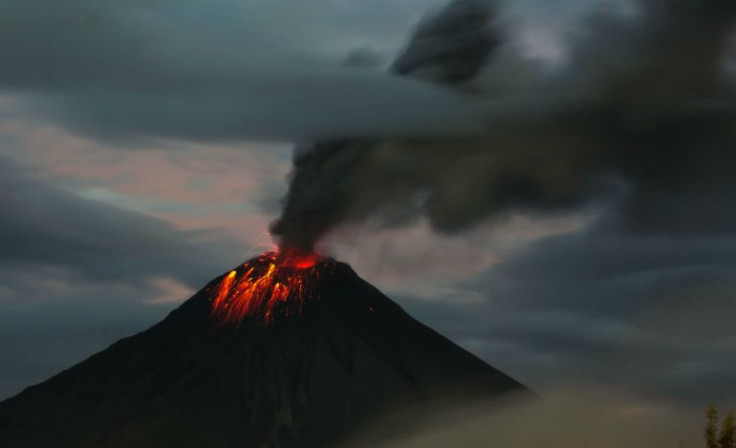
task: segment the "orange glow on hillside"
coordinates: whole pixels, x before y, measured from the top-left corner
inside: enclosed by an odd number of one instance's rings
[[[313,285],[320,279],[320,264],[325,262],[324,258],[316,254],[300,254],[294,251],[284,253],[270,252],[265,253],[227,274],[215,287],[216,295],[212,298],[211,314],[223,324],[238,325],[247,317],[252,317],[266,324],[271,324],[277,315],[289,317],[300,313],[305,301],[314,295]]]

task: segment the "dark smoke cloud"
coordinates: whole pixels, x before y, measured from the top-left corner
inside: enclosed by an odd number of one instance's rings
[[[299,149],[295,157],[293,177],[283,215],[272,227],[272,232],[281,238],[281,244],[309,250],[328,229],[347,218],[347,210],[355,206],[362,181],[358,176],[370,163],[372,154],[378,146],[375,142],[335,141],[320,143]],[[399,76],[409,76],[444,84],[463,83],[473,78],[483,67],[500,42],[497,31],[491,25],[494,16],[488,5],[474,0],[457,0],[419,25],[407,48],[392,66],[391,71]],[[412,180],[408,179],[406,194],[415,196]],[[371,183],[379,188],[380,184],[371,179]]]
[[[736,13],[736,3],[724,0],[641,0],[635,14],[599,13],[589,18],[582,31],[573,36],[567,63],[555,72],[508,73],[525,79],[525,88],[506,93],[498,85],[514,83],[499,76],[493,60],[480,71],[484,62],[499,46],[497,22],[483,3],[463,0],[454,2],[437,16],[423,24],[395,66],[397,73],[455,86],[467,92],[476,92],[488,127],[483,137],[384,141],[355,141],[319,143],[297,153],[292,183],[282,217],[272,228],[283,244],[309,249],[336,225],[369,219],[373,225],[398,225],[426,215],[438,231],[459,231],[489,216],[519,211],[558,210],[576,206],[611,193],[623,198],[621,212],[608,224],[645,232],[665,227],[686,230],[715,226],[728,232],[736,228],[733,216],[708,199],[715,196],[733,198],[736,185],[736,113],[733,80],[729,79],[725,62]],[[693,213],[676,206],[680,195],[705,215],[700,223],[673,223],[671,217]],[[651,209],[662,203],[672,215],[652,213]],[[536,65],[515,66],[534,71]]]
[[[419,25],[403,54],[393,64],[391,71],[399,76],[408,76],[446,84],[462,83],[472,78],[482,69],[492,52],[500,42],[500,34],[488,25],[495,15],[489,5],[473,0],[458,0],[451,3],[437,15]]]

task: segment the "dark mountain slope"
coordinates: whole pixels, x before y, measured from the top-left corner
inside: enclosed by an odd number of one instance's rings
[[[379,414],[451,397],[489,398],[524,389],[521,385],[407,315],[401,308],[355,274],[349,266],[328,259],[304,271],[307,276],[317,272],[319,278],[307,278],[314,286],[298,314],[278,317],[268,324],[250,315],[239,325],[224,325],[212,315],[212,304],[226,275],[215,280],[154,327],[119,342],[45,382],[29,388],[17,396],[0,403],[0,446],[7,448],[64,447],[87,448],[136,448],[325,447]]]

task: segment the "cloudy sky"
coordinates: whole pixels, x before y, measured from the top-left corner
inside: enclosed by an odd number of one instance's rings
[[[158,321],[211,278],[272,245],[267,226],[279,215],[295,144],[322,139],[476,136],[499,123],[506,144],[525,155],[518,164],[557,166],[558,155],[528,149],[543,140],[553,148],[575,148],[559,156],[565,185],[543,173],[513,172],[539,180],[553,193],[506,201],[495,188],[472,219],[447,229],[447,215],[421,209],[388,225],[372,213],[334,227],[320,246],[342,259],[421,320],[540,393],[577,385],[627,391],[628,396],[698,410],[711,401],[736,404],[736,187],[733,181],[733,74],[736,67],[727,1],[715,0],[696,25],[655,17],[651,10],[626,2],[506,0],[494,21],[505,41],[469,93],[384,73],[424,16],[445,4],[443,0],[124,0],[1,0],[0,7],[0,398],[8,397],[126,336]],[[675,38],[632,57],[626,46],[655,23],[669,40],[669,26],[692,33],[684,50]],[[456,163],[444,145],[429,152],[437,167]],[[609,77],[635,73],[612,89]],[[477,90],[502,101],[479,103]],[[641,60],[659,62],[642,76]],[[507,157],[476,164],[483,167],[506,163]],[[702,53],[723,42],[723,52]],[[462,171],[475,186],[478,174]],[[617,126],[599,125],[600,116]]]

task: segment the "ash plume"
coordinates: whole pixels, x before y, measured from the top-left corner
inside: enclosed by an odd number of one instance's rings
[[[364,181],[355,176],[370,164],[371,154],[375,152],[378,142],[363,140],[341,140],[314,144],[296,149],[292,178],[283,213],[279,220],[273,224],[270,231],[279,238],[281,246],[296,247],[306,251],[311,251],[316,242],[331,228],[354,215],[357,203],[364,197],[363,193],[375,196],[360,185]],[[423,20],[403,54],[394,63],[390,71],[400,76],[415,77],[438,83],[461,84],[476,76],[500,43],[500,33],[493,26],[494,15],[489,4],[476,0],[456,0],[435,15]],[[413,185],[408,185],[407,194],[414,195]],[[377,204],[383,201],[378,197],[374,197]],[[377,196],[384,196],[383,192],[376,191]],[[368,213],[374,207],[368,206]]]
[[[419,26],[405,51],[393,65],[392,72],[472,93],[487,132],[480,136],[408,139],[385,141],[354,140],[322,142],[297,150],[292,179],[281,218],[271,228],[281,244],[309,250],[336,225],[369,220],[383,226],[401,225],[426,216],[438,232],[460,231],[486,218],[516,211],[553,211],[585,204],[609,192],[612,179],[628,187],[619,222],[639,230],[668,224],[644,213],[676,187],[689,195],[707,198],[716,191],[736,191],[736,115],[733,73],[729,73],[725,61],[732,41],[736,12],[736,3],[726,0],[641,0],[635,14],[598,13],[589,18],[584,31],[570,42],[569,58],[563,67],[551,73],[507,71],[507,76],[530,80],[522,89],[504,92],[493,55],[505,48],[494,9],[489,4],[471,0],[457,0]]]

